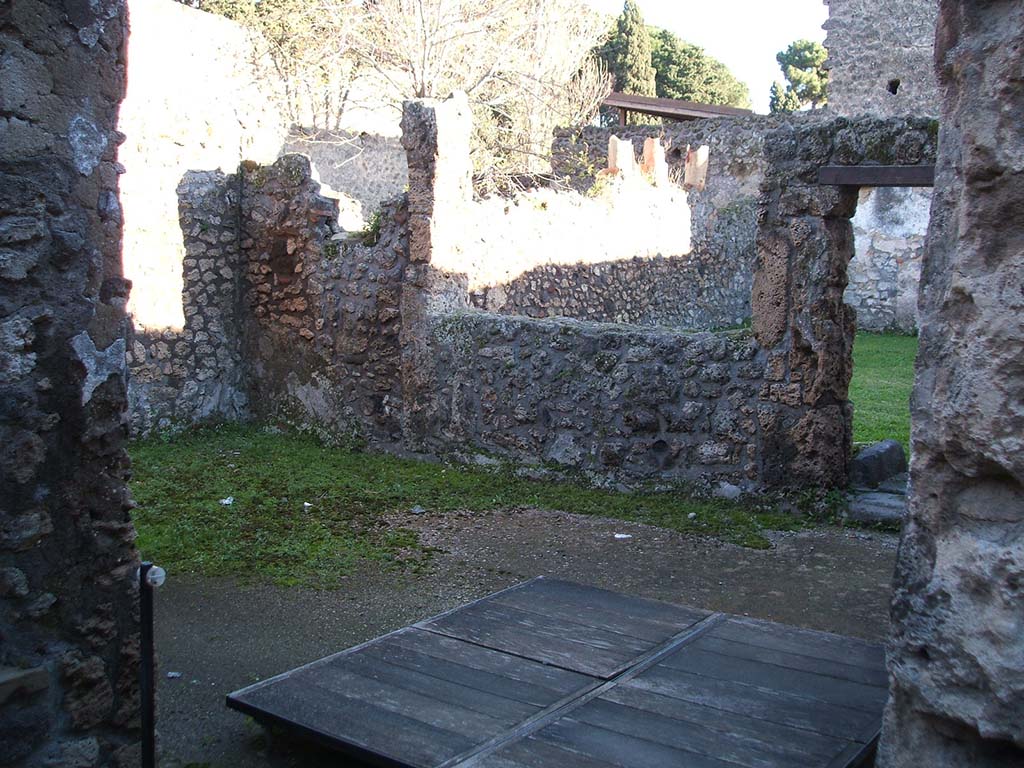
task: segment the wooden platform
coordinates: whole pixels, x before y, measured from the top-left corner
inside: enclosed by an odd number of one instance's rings
[[[627,596],[563,581],[539,578],[228,695],[228,706],[374,765],[430,767],[528,768],[704,768],[843,767],[861,764],[872,755],[887,695],[882,647],[859,640]]]

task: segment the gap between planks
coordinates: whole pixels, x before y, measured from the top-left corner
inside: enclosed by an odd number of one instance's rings
[[[634,677],[707,632],[726,618],[724,614],[713,613],[670,638],[637,660],[627,668],[606,681],[598,681],[582,692],[577,691],[558,701],[524,721],[513,729],[440,764],[437,768],[470,768],[478,762],[511,742],[524,738],[618,685]]]

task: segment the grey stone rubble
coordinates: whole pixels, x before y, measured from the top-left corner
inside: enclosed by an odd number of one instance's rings
[[[878,491],[874,492],[863,491],[853,493],[847,502],[846,513],[846,518],[855,522],[897,524],[901,523],[905,515],[907,507],[907,500],[905,495]]]

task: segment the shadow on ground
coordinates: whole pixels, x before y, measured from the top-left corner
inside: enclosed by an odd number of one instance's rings
[[[160,661],[158,724],[163,767],[188,766],[276,768],[341,765],[337,758],[275,739],[272,745],[257,724],[223,705],[228,692],[537,575],[550,575],[637,595],[877,640],[884,638],[888,625],[888,602],[897,541],[896,534],[837,529],[771,534],[771,550],[753,550],[632,523],[566,514],[527,510],[495,513],[452,513],[394,517],[393,523],[419,530],[424,544],[440,549],[427,569],[416,574],[371,570],[346,576],[340,589],[332,592],[238,584],[230,580],[171,575],[157,597],[157,637]]]

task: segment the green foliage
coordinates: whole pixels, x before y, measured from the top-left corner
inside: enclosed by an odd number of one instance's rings
[[[750,108],[749,88],[736,78],[723,63],[708,55],[701,47],[682,41],[670,31],[653,27],[648,28],[652,50],[652,61],[655,71],[656,96],[663,98],[683,100],[745,108]]]
[[[914,364],[919,340],[913,336],[861,332],[857,334],[854,347],[854,364],[849,396],[854,405],[854,443],[872,443],[886,439],[897,439],[909,452],[910,411],[909,401],[913,385]]]
[[[789,113],[798,110],[801,106],[800,100],[795,93],[786,88],[776,81],[771,88],[769,105],[771,114]]]
[[[817,107],[825,105],[827,100],[828,73],[824,66],[828,51],[819,42],[803,39],[791,43],[787,49],[778,53],[776,58],[788,82],[786,93],[796,98],[797,108],[805,106]],[[776,83],[772,88],[772,96],[780,108],[772,111],[793,111],[791,99],[783,100],[778,91],[780,86]]]
[[[804,528],[806,521],[776,512],[773,505],[698,498],[683,491],[620,493],[560,482],[527,480],[509,472],[423,462],[326,446],[310,435],[270,431],[249,425],[225,425],[186,432],[165,440],[154,438],[135,442],[129,447],[135,469],[131,487],[139,506],[133,514],[141,553],[172,571],[236,577],[329,588],[361,561],[375,562],[384,567],[417,567],[430,558],[414,533],[388,522],[387,514],[420,505],[432,514],[458,510],[494,510],[532,507],[630,520],[695,534],[710,535],[757,549],[769,546],[762,530]],[[230,506],[219,502],[232,496]]]
[[[380,238],[380,234],[382,223],[382,212],[378,208],[371,216],[366,226],[360,234],[360,238],[363,245],[368,246],[376,245]]]
[[[599,58],[604,61],[615,82],[615,88],[618,92],[648,96],[656,96],[655,73],[651,56],[651,41],[638,6],[634,0],[626,0],[622,11],[609,38],[597,51]]]
[[[226,17],[235,21],[244,23],[249,21],[255,16],[257,0],[201,0],[198,6],[201,10]]]

